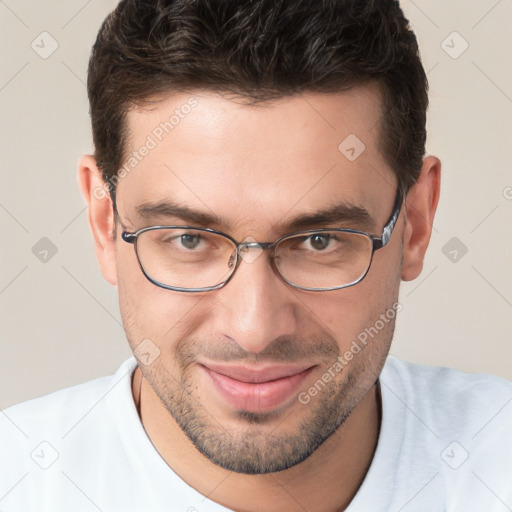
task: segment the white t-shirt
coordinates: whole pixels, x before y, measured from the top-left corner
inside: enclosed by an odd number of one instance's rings
[[[113,376],[98,379],[19,404],[0,412],[0,512],[131,512],[224,512],[228,509],[204,497],[174,473],[155,450],[139,419],[131,392],[131,377],[137,361],[132,357],[124,362]],[[414,365],[389,355],[380,378],[382,394],[383,418],[376,453],[362,486],[348,508],[347,512],[433,512],[442,511],[465,512],[504,512],[512,510],[512,383],[489,375],[471,375],[450,369]]]

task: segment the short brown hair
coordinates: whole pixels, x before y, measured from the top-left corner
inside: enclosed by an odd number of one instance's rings
[[[368,82],[378,82],[383,93],[384,113],[380,127],[380,144],[384,157],[395,172],[401,192],[406,193],[418,177],[425,149],[428,82],[419,55],[417,41],[397,1],[387,0],[122,0],[101,26],[90,57],[87,82],[95,155],[105,183],[111,183],[122,164],[127,139],[126,112],[151,98],[177,91],[201,89],[239,96],[254,104],[303,92],[337,92]],[[109,189],[114,198],[115,185]]]

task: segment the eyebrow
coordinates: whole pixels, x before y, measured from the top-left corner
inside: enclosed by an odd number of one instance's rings
[[[344,227],[362,228],[370,230],[375,226],[375,220],[366,208],[344,201],[327,208],[309,213],[304,213],[278,222],[275,226],[287,231],[298,231],[316,227],[345,225]],[[232,223],[228,220],[218,216],[213,213],[196,210],[186,206],[182,206],[168,201],[143,203],[136,208],[138,215],[146,221],[150,221],[157,217],[167,217],[176,218],[186,222],[190,225],[200,227],[218,226],[226,229],[232,227]]]
[[[301,214],[291,219],[286,222],[287,227],[293,230],[302,230],[310,227],[336,225],[343,224],[344,227],[361,228],[372,230],[375,226],[375,221],[373,217],[366,208],[346,202],[342,202],[330,207],[310,213]]]
[[[155,203],[143,203],[136,208],[138,215],[148,221],[156,217],[176,217],[198,227],[202,227],[212,225],[227,225],[229,228],[229,224],[215,214],[203,212],[185,206],[181,206],[171,202],[166,201]]]

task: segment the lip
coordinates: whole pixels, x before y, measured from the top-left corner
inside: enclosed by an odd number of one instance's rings
[[[315,365],[278,365],[251,367],[247,366],[236,366],[213,363],[199,363],[199,367],[207,376],[221,398],[228,406],[238,409],[254,412],[267,412],[276,408],[295,395],[299,387],[311,372]]]

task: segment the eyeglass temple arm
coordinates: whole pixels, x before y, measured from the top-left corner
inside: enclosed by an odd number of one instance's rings
[[[385,246],[389,242],[392,233],[395,226],[400,213],[403,200],[402,193],[399,186],[396,193],[392,213],[390,217],[385,225],[381,237],[373,237],[373,247],[375,251]]]
[[[110,189],[110,193],[112,204],[113,211],[115,219],[120,222],[122,227],[122,224],[118,214],[117,207],[115,189]],[[121,238],[126,242],[131,244],[135,244],[137,237],[135,234],[122,231]]]
[[[125,242],[133,244],[136,242],[137,237],[135,234],[131,233],[123,232],[121,235],[122,238]]]

